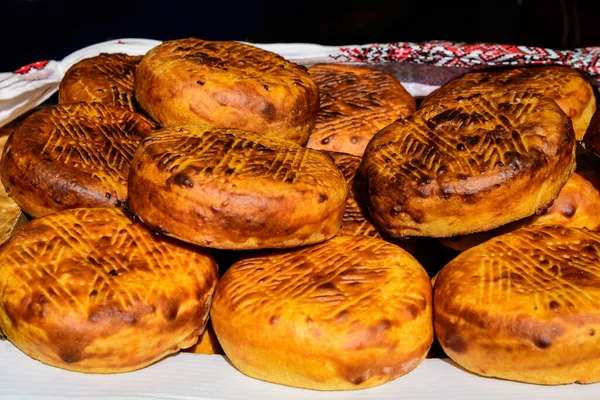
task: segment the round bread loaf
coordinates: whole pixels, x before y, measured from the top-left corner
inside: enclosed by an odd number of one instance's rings
[[[47,364],[75,371],[95,373],[117,373],[139,369],[195,343],[204,329],[218,276],[216,264],[204,251],[154,234],[142,225],[133,222],[116,208],[96,208],[67,210],[32,221],[19,228],[0,248],[0,326],[10,341],[29,356]]]
[[[560,66],[537,66],[489,71],[483,71],[468,73],[457,79],[451,81],[432,93],[423,100],[422,107],[432,104],[443,102],[448,99],[453,99],[460,96],[465,97],[480,93],[504,93],[511,90],[520,91],[530,91],[550,98],[555,101],[572,120],[576,139],[582,140],[596,107],[596,101],[592,87],[583,75],[577,70]]]
[[[587,130],[583,141],[585,145],[585,147],[597,156],[600,157],[600,110],[595,112],[595,113],[589,125]]]
[[[364,182],[368,207],[374,222],[392,237],[406,236],[446,237],[488,230],[546,210],[556,197],[575,167],[575,143],[572,125],[569,119],[552,99],[527,93],[510,92],[498,95],[475,95],[465,98],[427,106],[408,117],[397,121],[380,131],[368,145],[359,170]]]
[[[225,249],[281,248],[321,242],[332,237],[339,231],[347,194],[347,187],[343,176],[327,155],[315,150],[306,149],[291,142],[241,130],[195,125],[162,129],[144,139],[133,160],[129,181],[129,206],[142,221],[167,235],[202,246]]]
[[[294,64],[273,53],[237,42],[213,42],[192,38],[165,42],[151,50],[144,57],[136,69],[135,91],[138,102],[149,115],[163,126],[194,124],[205,124],[253,131],[293,141],[305,145],[314,124],[319,106],[318,92],[305,67]]]
[[[540,384],[592,383],[600,380],[600,276],[598,266],[600,255],[600,233],[583,229],[548,226],[532,226],[492,239],[459,255],[438,273],[434,289],[434,323],[437,336],[446,353],[463,368],[480,375]]]
[[[97,56],[85,59],[73,65],[66,73],[59,85],[59,104],[82,102],[97,102],[124,108],[135,113],[137,109],[134,97],[134,78],[136,67],[142,56],[131,56],[120,53],[108,54],[104,53]]]
[[[34,217],[39,217],[57,211],[82,207],[112,207],[127,199],[127,180],[131,159],[141,139],[155,127],[154,123],[141,115],[119,108],[98,103],[76,103],[47,107],[37,112],[25,120],[9,137],[2,159],[2,183],[13,199],[25,212]]]
[[[397,80],[386,72],[353,66],[330,64],[318,64],[309,68],[309,72],[318,87],[320,100],[320,108],[315,125],[308,142],[307,147],[315,149],[347,153],[362,156],[369,141],[377,132],[397,119],[407,116],[416,110],[416,102]]]
[[[240,260],[225,273],[215,292],[211,316],[214,328],[225,353],[235,367],[248,376],[271,382],[298,387],[323,390],[359,389],[383,384],[413,370],[427,354],[433,339],[431,315],[431,284],[425,271],[415,259],[399,247],[379,239],[362,236],[337,236],[327,242],[299,249],[261,254]]]
[[[490,231],[443,239],[440,241],[446,246],[461,252],[486,241],[493,237],[513,231],[521,227],[536,225],[557,225],[575,228],[586,228],[600,231],[600,177],[594,169],[578,169],[569,179],[550,208],[544,214],[532,216],[497,228]]]

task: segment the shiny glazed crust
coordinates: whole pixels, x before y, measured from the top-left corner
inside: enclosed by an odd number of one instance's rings
[[[306,149],[290,142],[240,130],[196,125],[161,129],[144,139],[133,160],[129,183],[129,204],[133,212],[144,222],[166,234],[197,245],[225,249],[244,249],[292,247],[324,241],[335,235],[339,230],[347,194],[347,187],[344,178],[328,156],[315,150]]]
[[[307,142],[309,134],[314,125],[319,106],[318,92],[305,67],[292,63],[275,54],[247,45],[235,42],[212,42],[190,38],[165,42],[151,50],[144,57],[136,69],[135,92],[138,102],[149,115],[163,126],[194,124],[205,124],[249,130],[290,140],[303,145]]]
[[[31,357],[54,366],[75,371],[98,373],[117,373],[139,369],[195,343],[204,329],[217,278],[217,264],[202,250],[156,236],[141,224],[132,222],[116,208],[69,210],[31,221],[17,230],[0,248],[0,326],[10,341]]]
[[[445,352],[463,368],[481,375],[540,384],[592,383],[600,380],[600,276],[598,266],[600,255],[600,233],[582,229],[553,226],[532,226],[492,239],[459,255],[438,273],[434,289],[434,323],[437,336]]]
[[[2,183],[13,199],[24,211],[34,217],[40,217],[56,211],[84,207],[112,207],[127,199],[127,180],[131,160],[140,140],[154,128],[154,123],[145,117],[120,108],[94,103],[76,103],[48,107],[37,112],[25,120],[9,137],[2,158]]]
[[[592,87],[579,71],[567,67],[557,66],[538,66],[500,70],[492,72],[476,72],[468,73],[457,79],[451,81],[432,93],[423,100],[422,106],[443,102],[447,99],[453,99],[459,96],[466,97],[478,93],[503,93],[509,90],[523,91],[527,90],[550,98],[555,101],[572,120],[575,134],[577,140],[582,140],[596,107],[596,101]]]
[[[361,157],[369,141],[377,132],[397,119],[405,117],[416,110],[416,102],[397,80],[386,72],[352,66],[331,64],[320,64],[309,67],[309,72],[318,87],[320,100],[320,108],[315,125],[306,147],[322,150],[347,153]]]
[[[138,56],[130,56],[122,53],[104,54],[85,59],[73,65],[66,73],[60,83],[58,104],[82,102],[96,102],[119,107],[135,112],[137,109],[134,98],[134,80],[135,70],[142,57]]]
[[[427,354],[433,339],[431,315],[431,284],[425,271],[415,259],[399,247],[376,238],[337,236],[327,242],[295,250],[266,253],[240,260],[226,272],[216,290],[211,313],[214,328],[226,355],[237,368],[246,375],[263,380],[296,387],[324,390],[343,390],[364,388],[383,384],[414,369]]]
[[[368,236],[382,239],[395,244],[411,254],[414,254],[416,250],[416,240],[412,238],[403,238],[399,241],[386,236],[382,236],[378,229],[372,222],[365,204],[361,182],[356,175],[356,173],[361,161],[360,157],[344,153],[332,152],[327,152],[332,158],[335,164],[345,177],[348,185],[348,197],[346,201],[345,209],[341,228],[337,235],[344,236]]]
[[[545,210],[554,200],[574,169],[575,163],[575,143],[573,129],[569,119],[553,100],[526,93],[510,92],[498,95],[478,95],[424,107],[405,119],[399,120],[380,131],[369,144],[359,170],[364,182],[369,210],[374,222],[390,236],[419,236],[446,237],[488,230]]]
[[[359,189],[359,182],[355,182],[356,173],[361,161],[360,157],[344,153],[328,152],[335,164],[345,177],[348,187],[348,195],[341,227],[338,235],[357,236],[368,236],[381,238],[381,235],[370,219],[367,208],[362,197],[362,194]]]
[[[452,238],[442,239],[441,242],[448,247],[458,251],[463,251],[501,234],[507,233],[524,226],[541,225],[557,225],[574,228],[585,228],[600,231],[600,175],[593,169],[577,170],[569,179],[549,209],[543,215],[536,215],[502,226],[490,231]]]

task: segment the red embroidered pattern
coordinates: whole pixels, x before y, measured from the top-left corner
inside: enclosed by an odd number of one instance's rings
[[[467,44],[451,42],[428,42],[422,43],[399,42],[387,44],[375,44],[363,47],[341,47],[341,53],[332,55],[338,62],[401,63],[426,64],[447,67],[495,66],[549,64],[562,65],[578,69],[593,78],[596,82],[600,82],[600,47],[592,47],[569,50],[557,50],[535,47],[494,44]]]
[[[47,61],[41,61],[32,63],[22,67],[14,71],[15,73],[24,75],[28,73],[33,69],[37,70],[41,70],[50,62],[46,60]]]

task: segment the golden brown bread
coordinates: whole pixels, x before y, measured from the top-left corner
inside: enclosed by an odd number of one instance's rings
[[[227,356],[235,367],[245,374],[255,378],[291,386],[323,390],[361,389],[385,383],[414,369],[426,355],[433,340],[431,313],[431,284],[425,271],[415,259],[399,247],[379,239],[362,236],[337,236],[328,242],[293,250],[272,252],[248,257],[237,262],[225,273],[215,293],[211,315],[215,331]]]
[[[199,338],[197,343],[183,351],[187,353],[200,354],[206,354],[210,355],[215,354],[224,354],[217,337],[212,326],[210,319],[209,318],[206,328]]]
[[[484,71],[468,73],[457,79],[451,81],[432,93],[423,100],[422,106],[438,103],[461,96],[466,97],[478,93],[504,93],[511,90],[520,91],[528,91],[548,97],[555,101],[567,115],[571,118],[574,128],[576,139],[581,141],[596,107],[596,101],[592,87],[583,75],[575,69],[559,66],[536,66],[507,69],[492,71]]]
[[[21,211],[17,204],[10,198],[5,190],[1,190],[0,193],[0,243],[4,241],[8,237],[16,222],[21,215]],[[0,154],[2,153],[8,136],[18,125],[21,121],[16,120],[0,128]],[[0,330],[0,340],[4,340],[6,339],[1,329]]]
[[[393,240],[387,236],[383,237],[377,228],[372,222],[365,203],[362,191],[362,186],[359,180],[356,176],[356,173],[361,161],[360,157],[351,155],[346,153],[332,152],[327,152],[332,158],[335,164],[345,177],[348,187],[348,197],[346,201],[345,209],[340,230],[337,235],[346,236],[369,236],[386,240],[398,245],[411,254],[416,251],[416,240],[408,237],[401,240]]]
[[[59,85],[59,104],[82,102],[97,102],[124,108],[133,112],[137,111],[134,95],[134,77],[136,68],[142,57],[138,56],[131,56],[120,53],[108,54],[104,53],[97,56],[85,59],[73,65],[65,74]]]
[[[9,194],[22,209],[33,217],[39,217],[56,211],[82,207],[111,207],[127,199],[127,180],[131,159],[141,139],[155,127],[154,123],[141,115],[119,108],[98,103],[75,103],[44,108],[27,118],[9,137],[2,159],[2,182]]]
[[[335,235],[339,231],[347,194],[345,179],[327,155],[315,150],[306,149],[289,141],[229,128],[218,128],[196,125],[161,129],[144,139],[133,160],[129,181],[129,207],[144,222],[167,235],[202,246],[225,249],[244,249],[292,247],[323,241]]]
[[[97,208],[68,210],[31,221],[17,230],[0,248],[0,326],[10,341],[28,355],[45,363],[69,370],[97,373],[116,373],[139,369],[195,343],[204,329],[217,279],[217,264],[202,250],[156,235],[139,223],[134,223],[116,208]]]
[[[353,66],[332,64],[317,64],[309,68],[310,75],[318,87],[320,100],[320,108],[315,125],[308,142],[307,147],[315,149],[346,153],[362,156],[369,141],[377,132],[397,119],[407,116],[416,110],[416,103],[414,99],[395,78],[385,72]]]
[[[587,228],[591,230],[600,230],[600,177],[597,170],[587,168],[577,170],[569,179],[549,209],[541,215],[535,215],[497,228],[490,231],[443,239],[440,241],[445,245],[457,251],[464,251],[496,236],[510,232],[521,227],[536,225],[557,225],[575,228]]]
[[[600,110],[597,110],[594,114],[589,125],[584,138],[583,142],[586,148],[592,152],[597,156],[600,157]]]
[[[355,182],[356,173],[361,161],[360,157],[348,154],[335,152],[328,152],[335,164],[345,177],[348,187],[348,197],[346,201],[345,210],[342,220],[342,224],[338,235],[357,236],[362,235],[381,238],[379,231],[371,221],[361,192],[358,188],[359,182]]]
[[[437,336],[445,352],[463,368],[481,375],[539,384],[592,383],[600,380],[600,273],[598,266],[600,255],[600,232],[554,226],[531,226],[490,240],[461,254],[442,269],[437,276],[434,289],[434,323]]]
[[[205,124],[249,130],[290,140],[304,145],[314,124],[319,106],[318,92],[305,67],[294,64],[273,53],[237,42],[213,42],[192,38],[164,42],[147,53],[137,67],[135,82],[135,92],[138,102],[149,115],[163,126],[194,124]]]
[[[421,236],[444,237],[483,231],[544,211],[554,200],[574,169],[575,163],[575,140],[571,122],[554,101],[542,96],[525,93],[510,92],[505,94],[476,95],[456,100],[447,100],[442,104],[433,104],[422,108],[407,118],[399,120],[380,131],[369,143],[359,170],[364,182],[368,207],[374,223],[391,236]]]
[[[0,243],[2,243],[7,237],[21,213],[21,209],[19,207],[8,195],[6,191],[0,189]],[[0,136],[0,155],[3,151],[7,138],[7,136]]]
[[[2,190],[0,193],[0,243],[5,241],[13,228],[16,222],[21,215],[21,211],[17,204],[9,197],[6,191]],[[0,128],[0,154],[2,153],[8,136],[18,124],[17,122],[11,123]],[[0,340],[5,340],[5,337],[0,327]]]

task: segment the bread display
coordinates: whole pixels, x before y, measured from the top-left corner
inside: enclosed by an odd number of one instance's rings
[[[205,327],[213,292],[217,282],[217,266],[205,251],[154,235],[149,229],[131,220],[116,208],[89,208],[63,211],[29,222],[17,230],[0,248],[0,327],[11,342],[29,356],[50,365],[74,371],[101,373],[117,373],[139,369],[195,343]]]
[[[129,207],[143,222],[167,235],[202,246],[224,249],[247,249],[292,247],[324,241],[334,236],[340,227],[347,195],[347,187],[343,176],[327,155],[315,150],[306,149],[286,140],[266,137],[260,134],[227,128],[217,128],[197,125],[161,129],[144,139],[134,158],[129,179]]]
[[[416,102],[397,80],[385,72],[361,67],[333,64],[317,64],[309,68],[309,72],[318,87],[320,100],[320,108],[315,125],[308,142],[307,147],[315,149],[346,153],[358,156],[362,156],[369,141],[377,132],[397,119],[405,117],[416,110]]]
[[[12,199],[26,212],[33,217],[40,217],[56,211],[82,207],[112,207],[127,199],[127,179],[133,154],[141,139],[155,127],[154,123],[145,117],[123,109],[96,103],[75,103],[48,107],[38,111],[16,128],[8,139],[2,159],[2,183]]]
[[[234,366],[246,375],[267,381],[298,387],[325,390],[358,389],[382,384],[407,373],[418,365],[427,353],[433,338],[431,315],[431,284],[425,271],[415,259],[399,247],[379,239],[363,236],[337,236],[328,242],[293,250],[272,252],[248,257],[237,262],[225,273],[216,290],[211,311],[213,326],[225,353]]]
[[[135,81],[135,92],[138,102],[149,115],[163,126],[194,124],[206,124],[258,132],[288,140],[304,145],[314,124],[319,106],[317,88],[304,67],[288,61],[277,55],[246,44],[234,42],[213,42],[190,38],[164,42],[147,53],[137,67]]]
[[[548,97],[555,101],[567,115],[571,118],[577,140],[582,140],[596,107],[596,101],[592,87],[583,75],[575,69],[559,66],[537,66],[486,71],[470,72],[457,79],[450,81],[432,93],[423,100],[422,106],[441,103],[448,99],[454,99],[458,97],[467,97],[474,94],[489,93],[504,93],[511,90],[520,91],[528,91]]]
[[[463,251],[501,234],[507,233],[524,226],[541,225],[557,225],[575,228],[586,228],[593,230],[600,231],[600,177],[597,170],[587,168],[576,171],[569,179],[550,208],[544,213],[540,215],[535,215],[497,228],[490,231],[454,237],[441,240],[443,244],[457,251]]]
[[[133,112],[138,111],[133,94],[134,88],[134,76],[136,68],[142,57],[138,56],[131,56],[119,53],[101,54],[97,56],[85,59],[73,65],[65,74],[59,85],[59,104],[82,102],[97,102],[124,108]]]
[[[385,384],[417,368],[424,358],[450,357],[456,362],[430,360],[400,385],[423,382],[439,371],[459,375],[456,364],[478,375],[540,384],[599,382],[600,286],[600,157],[600,111],[595,115],[595,94],[583,73],[556,66],[487,70],[441,61],[444,65],[411,65],[444,56],[447,45],[343,48],[331,55],[308,44],[288,52],[284,46],[218,42],[190,38],[164,42],[141,56],[104,54],[80,61],[67,71],[59,87],[59,105],[44,104],[26,119],[0,127],[0,149],[3,131],[10,134],[1,162],[0,176],[8,194],[0,200],[0,334],[33,359],[59,368],[89,373],[119,373],[144,368],[166,358],[167,378],[201,378],[188,388],[174,380],[171,387],[193,397],[193,391],[211,397],[233,377],[240,380],[229,394],[251,386],[286,391],[243,379],[241,374],[268,382],[313,390],[355,390]],[[150,40],[111,41],[56,62],[40,62],[21,68],[4,81],[8,109],[0,113],[0,121],[8,121],[50,92],[69,61],[101,50],[137,52],[157,45]],[[11,351],[27,363],[11,344],[0,342],[0,352]],[[394,385],[365,394],[397,392]],[[593,78],[594,71],[572,63]],[[442,85],[415,107],[424,94]],[[32,92],[10,99],[23,88]]]
[[[424,107],[405,119],[398,120],[378,133],[369,143],[359,170],[364,183],[368,208],[375,224],[392,237],[415,236],[446,237],[484,231],[547,210],[575,168],[575,138],[570,120],[554,101],[542,96],[526,93],[510,92],[505,94],[475,95]]]
[[[531,226],[490,240],[461,254],[442,269],[437,277],[434,288],[434,323],[437,336],[446,353],[463,368],[480,375],[540,384],[592,383],[600,380],[600,276],[598,272],[598,261],[600,257],[600,233],[588,230],[555,226]]]

